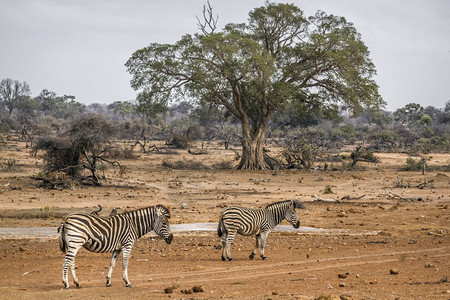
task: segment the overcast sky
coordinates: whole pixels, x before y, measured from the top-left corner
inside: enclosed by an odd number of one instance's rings
[[[128,84],[131,78],[124,65],[133,52],[151,43],[174,43],[184,34],[197,32],[196,17],[201,15],[204,0],[0,0],[0,79],[10,78],[29,83],[34,97],[44,89],[49,89],[60,95],[74,95],[77,101],[84,103],[108,103],[135,99],[136,93]],[[441,107],[450,99],[450,0],[292,0],[275,2],[295,3],[309,16],[320,10],[336,15],[343,16],[356,27],[371,52],[371,58],[376,66],[378,74],[375,79],[380,87],[380,92],[387,104],[387,109],[392,111],[411,102]],[[264,0],[209,0],[219,17],[219,29],[228,23],[241,23],[246,21],[250,10],[265,4]]]

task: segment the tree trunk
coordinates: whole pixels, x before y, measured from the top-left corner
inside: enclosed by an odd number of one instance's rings
[[[251,134],[250,129],[247,123],[242,122],[242,130],[243,134],[242,141],[242,157],[237,169],[248,170],[260,170],[271,169],[270,165],[265,161],[263,149],[264,145],[265,131],[267,125],[267,121],[265,119],[259,126],[255,126],[251,131],[255,133]]]

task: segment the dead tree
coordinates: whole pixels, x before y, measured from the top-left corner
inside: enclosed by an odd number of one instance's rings
[[[115,147],[112,141],[114,130],[110,123],[106,121],[103,117],[96,115],[89,115],[73,122],[69,130],[62,134],[61,136],[43,137],[34,145],[33,150],[35,154],[40,150],[44,150],[44,173],[49,174],[53,172],[64,172],[73,179],[81,182],[101,186],[100,179],[97,173],[102,165],[107,165],[119,168],[120,172],[124,171],[123,166],[117,161],[108,159],[108,153]]]

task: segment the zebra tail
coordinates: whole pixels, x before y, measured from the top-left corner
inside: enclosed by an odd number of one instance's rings
[[[226,229],[223,223],[223,220],[222,215],[219,220],[217,232],[219,237],[222,237],[224,233],[226,233],[227,230]]]
[[[67,251],[67,244],[65,238],[65,226],[64,222],[62,222],[58,229],[59,237],[59,245],[61,252],[66,253]]]

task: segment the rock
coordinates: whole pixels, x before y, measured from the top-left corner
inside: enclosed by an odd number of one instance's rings
[[[181,203],[180,208],[183,209],[187,209],[189,207],[187,203]]]
[[[432,268],[436,266],[428,262],[426,263],[425,263],[424,267],[427,268]]]
[[[339,273],[338,276],[338,278],[345,279],[343,278],[347,278],[348,275],[344,273]]]
[[[340,296],[340,300],[352,300],[353,299],[351,295],[347,295],[345,294]]]
[[[345,287],[345,283],[339,283],[339,287]]]
[[[342,212],[338,213],[337,217],[346,217],[346,213],[345,212]]]
[[[195,293],[199,293],[204,292],[204,289],[202,285],[195,285],[192,289],[193,292]]]
[[[390,270],[390,274],[393,275],[395,275],[399,274],[399,270],[394,268],[391,268]]]
[[[278,295],[278,292],[274,291],[273,290],[272,295]]]
[[[166,294],[170,294],[173,293],[173,287],[168,287],[164,289],[164,291]]]
[[[193,294],[193,292],[192,288],[190,288],[188,289],[187,289],[180,291],[184,294]]]
[[[338,296],[332,295],[323,295],[319,296],[320,297],[313,299],[316,300],[340,300],[342,299]]]

